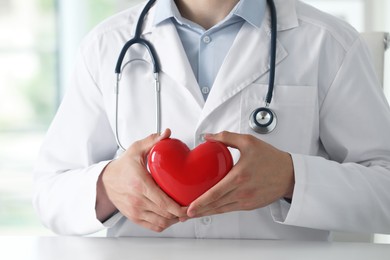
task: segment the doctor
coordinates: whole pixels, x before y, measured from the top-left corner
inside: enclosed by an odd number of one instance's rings
[[[264,105],[268,89],[270,41],[271,36],[270,13],[265,0],[220,1],[158,0],[146,16],[141,36],[153,44],[161,66],[160,80],[162,129],[167,129],[161,135],[155,134],[155,107],[153,75],[146,50],[140,46],[129,49],[125,58],[134,60],[122,71],[118,120],[118,131],[121,142],[128,149],[122,153],[115,140],[116,123],[115,76],[113,70],[123,45],[134,35],[134,28],[144,4],[121,13],[105,21],[90,33],[81,45],[73,81],[49,130],[41,151],[35,172],[36,189],[34,204],[44,224],[59,234],[84,235],[108,228],[108,236],[147,236],[215,238],[295,239],[326,240],[331,230],[390,233],[390,192],[390,110],[381,90],[366,47],[356,31],[346,24],[296,0],[275,0],[277,15],[276,75],[271,108],[277,114],[278,124],[272,132],[265,135],[254,132],[248,123],[252,111]],[[192,148],[201,143],[203,138],[220,141],[233,148],[236,164],[227,177],[196,200],[187,208],[181,208],[156,186],[146,169],[145,160],[151,147],[160,140],[170,136],[179,138]]]

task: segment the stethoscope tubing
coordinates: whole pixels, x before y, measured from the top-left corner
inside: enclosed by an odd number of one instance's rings
[[[141,38],[142,29],[145,17],[156,0],[149,0],[142,11],[138,20],[134,37],[125,44],[121,51],[115,68],[115,72],[117,76],[115,89],[116,99],[115,112],[116,110],[115,121],[115,137],[118,145],[122,150],[126,150],[122,144],[119,137],[119,84],[124,67],[132,61],[127,62],[124,66],[122,66],[124,58],[131,47],[136,44],[140,44],[146,48],[150,56],[153,67],[153,72],[155,81],[156,105],[156,132],[161,134],[161,88],[159,78],[159,74],[161,70],[160,63],[155,49],[151,43],[145,39]],[[270,58],[269,62],[270,67],[268,91],[265,100],[265,107],[260,107],[251,113],[249,125],[254,131],[262,134],[266,134],[272,132],[276,125],[276,115],[269,107],[272,100],[275,80],[276,62],[277,32],[277,17],[276,8],[273,0],[267,0],[270,9],[271,17],[271,35]],[[265,124],[259,123],[256,117],[259,109],[268,113],[270,113],[269,117],[271,121]]]
[[[161,90],[159,78],[159,73],[157,72],[158,73],[153,73],[154,75],[154,85],[155,89],[156,105],[156,127],[157,131],[156,131],[159,135],[161,132]],[[126,150],[124,146],[122,144],[119,138],[119,90],[120,92],[119,85],[121,77],[121,74],[117,74],[117,78],[116,82],[115,91],[116,100],[115,105],[115,136],[117,144],[124,152]],[[145,60],[141,59],[133,59],[124,64],[122,70],[128,65],[132,62],[137,61],[147,62]]]
[[[266,99],[266,107],[269,107],[273,97],[273,93],[275,81],[276,67],[276,59],[277,37],[277,17],[276,8],[273,0],[267,0],[268,3],[270,8],[271,18],[271,36],[270,57],[270,65],[269,82],[267,94]]]

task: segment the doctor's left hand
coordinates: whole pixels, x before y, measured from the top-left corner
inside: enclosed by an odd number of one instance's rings
[[[277,200],[283,198],[292,198],[294,183],[294,173],[292,161],[290,154],[279,150],[255,137],[250,135],[238,134],[227,132],[223,132],[218,134],[205,136],[206,140],[213,140],[221,142],[230,147],[237,148],[240,152],[240,159],[228,174],[217,184],[198,198],[188,207],[187,215],[191,218],[224,213],[234,211],[251,210],[267,206]]]

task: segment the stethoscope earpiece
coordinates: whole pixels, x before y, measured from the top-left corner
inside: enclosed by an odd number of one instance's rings
[[[251,114],[249,120],[249,125],[253,131],[254,130],[256,133],[263,134],[267,134],[272,132],[275,128],[277,124],[277,118],[275,113],[270,109],[266,107],[262,107],[255,109]]]

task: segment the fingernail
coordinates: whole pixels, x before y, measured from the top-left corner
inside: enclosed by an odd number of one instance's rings
[[[194,210],[190,210],[192,211],[188,211],[187,216],[191,218],[197,217],[196,216],[197,212]]]
[[[200,136],[201,143],[202,142],[208,141],[206,140],[212,137],[212,134],[208,133],[202,133]]]

